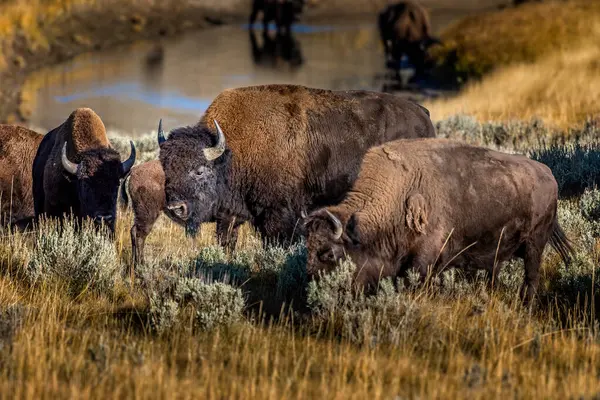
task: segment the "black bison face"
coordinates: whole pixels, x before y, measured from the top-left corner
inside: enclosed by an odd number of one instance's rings
[[[160,160],[165,173],[165,192],[167,203],[165,213],[175,222],[185,226],[188,236],[195,236],[202,223],[211,221],[216,211],[216,205],[224,189],[230,157],[230,151],[226,149],[225,136],[216,122],[217,136],[205,126],[179,128],[171,132],[169,139],[165,141],[160,124],[159,130]]]
[[[305,225],[307,232],[307,247],[308,251],[307,270],[309,277],[313,278],[318,277],[318,272],[327,273],[335,269],[339,262],[346,258],[347,252],[346,248],[348,237],[344,233],[344,229],[342,223],[338,217],[325,208],[314,212],[306,218]]]
[[[86,217],[93,220],[97,228],[104,226],[108,228],[110,232],[114,233],[115,226],[117,197],[120,181],[129,171],[135,162],[136,154],[134,146],[131,142],[131,154],[128,160],[121,162],[118,152],[112,149],[95,149],[81,153],[81,163],[75,164],[68,160],[66,153],[66,143],[63,148],[62,157],[63,166],[71,180],[75,177],[77,195],[79,200],[80,208],[79,212],[81,217]]]

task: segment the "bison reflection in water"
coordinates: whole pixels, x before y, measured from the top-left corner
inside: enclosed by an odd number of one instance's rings
[[[262,46],[259,45],[255,32],[251,30],[249,33],[253,60],[256,65],[272,67],[276,68],[281,66],[281,60],[293,67],[298,67],[304,62],[299,41],[295,39],[291,32],[283,33],[277,33],[274,39],[268,32],[264,32],[262,36]]]
[[[43,216],[62,218],[71,213],[79,220],[90,218],[95,222],[97,227],[104,225],[113,233],[115,228],[117,198],[120,181],[130,170],[135,162],[136,155],[134,143],[131,141],[131,155],[126,161],[121,162],[119,153],[110,146],[104,125],[99,116],[89,108],[81,108],[74,111],[65,122],[45,135],[39,147],[33,163],[33,191],[35,214],[36,218]]]

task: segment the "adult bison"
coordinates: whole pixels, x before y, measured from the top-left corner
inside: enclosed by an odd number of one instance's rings
[[[145,240],[151,231],[154,224],[166,206],[165,189],[165,176],[159,160],[153,160],[133,167],[130,173],[125,179],[121,188],[121,198],[123,206],[130,203],[134,214],[134,221],[130,233],[132,245],[132,256],[134,264],[144,263],[144,254]]]
[[[439,40],[431,36],[431,27],[428,12],[421,6],[417,3],[412,1],[405,1],[390,5],[379,14],[378,19],[378,24],[380,35],[384,48],[387,63],[392,64],[398,67],[403,55],[406,55],[415,68],[418,74],[422,73],[425,69],[427,62],[427,52],[429,47],[434,44],[439,42]]]
[[[262,12],[264,31],[267,32],[269,22],[275,21],[277,33],[289,32],[292,24],[298,19],[298,15],[302,13],[305,3],[310,6],[314,5],[314,1],[298,0],[253,0],[252,5],[252,9],[249,22],[251,30],[257,18],[258,14]]]
[[[525,277],[521,295],[528,302],[538,288],[540,264],[543,250],[548,241],[560,254],[565,262],[569,261],[572,249],[557,221],[557,183],[548,167],[523,156],[511,155],[444,139],[396,141],[371,149],[364,157],[359,176],[345,200],[339,205],[314,211],[306,220],[308,256],[307,272],[312,275],[322,270],[332,270],[347,254],[357,265],[357,284],[372,288],[381,277],[396,277],[408,268],[418,271],[423,279],[429,271],[438,272],[450,267],[488,270],[494,283],[501,263],[515,256],[525,258]]]
[[[39,145],[44,136],[23,127],[8,125],[0,125],[0,226],[12,225],[22,229],[34,218],[34,210],[32,190],[32,167],[34,158]]]
[[[291,85],[265,85],[226,90],[216,97],[197,126],[175,129],[166,141],[160,139],[160,160],[165,173],[167,212],[171,218],[186,225],[188,232],[195,232],[201,223],[216,220],[219,239],[226,245],[228,236],[235,242],[237,227],[248,219],[266,239],[290,240],[304,232],[297,222],[300,212],[340,202],[357,176],[362,156],[372,146],[400,138],[434,137],[435,131],[426,109],[417,104],[393,95],[363,91],[330,91]],[[217,127],[217,136],[211,128],[216,125],[211,121],[218,121],[222,128]]]
[[[76,218],[81,219],[88,217],[94,220],[97,226],[104,224],[113,232],[116,216],[116,205],[120,179],[126,175],[134,164],[136,156],[135,147],[132,141],[130,157],[122,163],[118,152],[110,147],[103,122],[95,112],[88,108],[79,108],[74,111],[63,124],[46,134],[39,147],[33,163],[33,187],[35,214],[37,219],[42,215],[53,217],[61,217],[72,212]]]

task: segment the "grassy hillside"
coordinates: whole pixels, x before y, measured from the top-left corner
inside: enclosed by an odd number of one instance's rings
[[[444,34],[445,46],[436,50],[441,62],[449,64],[463,77],[483,77],[470,83],[456,97],[428,102],[433,119],[443,119],[458,113],[469,114],[483,121],[527,120],[538,119],[557,128],[565,129],[600,117],[599,93],[600,21],[600,2],[572,0],[531,3],[518,7],[467,18],[447,30]]]

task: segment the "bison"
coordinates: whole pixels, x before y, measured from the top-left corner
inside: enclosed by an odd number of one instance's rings
[[[131,153],[127,161],[121,162],[118,152],[110,147],[102,119],[90,108],[79,108],[74,111],[65,122],[45,135],[39,147],[33,163],[33,189],[35,216],[62,217],[66,214],[72,213],[79,220],[88,217],[92,219],[97,226],[106,225],[110,232],[114,232],[117,198],[120,181],[130,170],[136,159],[135,145],[131,141]]]
[[[134,214],[134,222],[130,232],[132,245],[132,250],[133,264],[144,263],[144,248],[146,238],[151,231],[154,224],[166,206],[166,201],[164,188],[165,182],[165,176],[159,160],[153,160],[133,167],[128,175],[125,179],[121,188],[121,198],[123,206],[130,203]]]
[[[305,4],[305,0],[253,0],[252,5],[252,9],[249,22],[251,30],[259,12],[262,12],[264,31],[267,32],[269,22],[275,21],[277,32],[289,32],[291,26],[298,18],[297,16],[302,13],[303,8]],[[308,3],[312,6],[312,2]]]
[[[378,24],[381,40],[383,44],[387,63],[394,65],[396,70],[404,54],[415,68],[417,74],[421,74],[425,69],[427,62],[427,52],[429,47],[434,44],[439,42],[439,40],[431,36],[431,30],[429,18],[427,11],[417,3],[412,1],[405,1],[390,5],[378,15]]]
[[[238,225],[250,220],[265,239],[288,242],[304,232],[297,220],[302,210],[310,210],[341,201],[357,176],[362,156],[372,146],[400,138],[435,137],[435,131],[426,109],[416,103],[388,94],[363,91],[331,91],[292,85],[264,85],[226,90],[216,97],[197,126],[174,129],[167,140],[160,139],[160,160],[165,173],[165,189],[169,216],[187,227],[188,232],[195,233],[201,223],[216,220],[219,239],[225,245],[234,246]]]
[[[39,145],[44,136],[23,127],[8,125],[0,125],[0,226],[11,225],[21,229],[34,219],[34,209],[32,189],[32,167],[34,158]]]
[[[314,277],[319,271],[325,272],[334,269],[340,260],[349,256],[357,266],[356,282],[358,287],[373,289],[380,277],[397,277],[410,268],[424,277],[430,272],[438,273],[449,267],[461,268],[471,272],[478,269],[487,270],[493,284],[502,262],[518,256],[524,259],[525,275],[521,296],[526,302],[531,300],[538,286],[541,256],[548,241],[568,264],[572,249],[557,220],[557,184],[549,168],[524,156],[506,154],[445,139],[395,141],[373,148],[365,155],[358,178],[344,201],[337,205],[316,210],[306,218],[308,258],[307,272]]]

